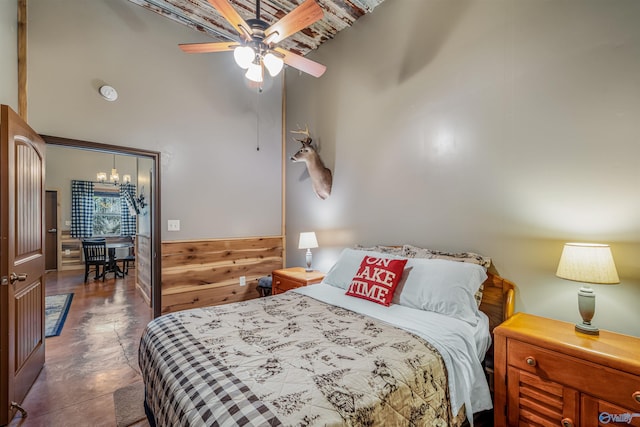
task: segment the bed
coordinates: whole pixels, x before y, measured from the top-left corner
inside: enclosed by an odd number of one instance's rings
[[[487,259],[473,254],[451,254],[404,246],[345,249],[322,283],[267,297],[236,303],[182,311],[162,316],[148,323],[141,339],[139,361],[145,386],[145,409],[151,425],[163,426],[246,425],[339,426],[408,425],[460,426],[468,419],[473,424],[473,413],[492,408],[491,398],[483,361],[492,361],[491,330],[513,313],[513,284],[487,271]],[[376,281],[394,287],[392,291],[374,286]]]

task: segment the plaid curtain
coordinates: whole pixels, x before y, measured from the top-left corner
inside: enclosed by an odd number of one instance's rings
[[[94,191],[94,183],[89,181],[72,180],[72,213],[71,236],[75,238],[80,238],[89,237],[93,235]]]
[[[121,184],[120,187],[121,213],[121,236],[134,236],[136,233],[136,212],[134,202],[136,195],[136,186],[133,184]]]

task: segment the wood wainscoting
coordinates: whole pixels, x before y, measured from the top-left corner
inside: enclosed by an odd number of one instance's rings
[[[151,304],[151,297],[152,293],[151,286],[151,240],[150,236],[139,234],[136,237],[136,246],[135,250],[136,258],[136,264],[135,268],[136,276],[136,286],[147,303]]]
[[[197,240],[193,241],[168,241],[162,243],[162,314],[192,308],[242,301],[259,297],[257,286],[259,277],[269,276],[273,270],[283,268],[284,264],[284,240],[282,236],[272,237]],[[246,286],[240,286],[240,279],[243,275],[246,280]]]

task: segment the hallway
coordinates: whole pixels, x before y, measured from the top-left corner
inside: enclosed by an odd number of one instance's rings
[[[137,351],[142,331],[152,316],[152,311],[135,288],[135,270],[122,279],[109,278],[105,281],[95,281],[90,277],[88,284],[83,282],[83,271],[48,272],[46,278],[46,295],[74,292],[74,296],[61,336],[46,338],[46,364],[22,405],[28,412],[28,418],[21,419],[19,412],[8,426],[115,426],[114,406],[112,393],[119,388],[140,380],[141,378],[137,360]]]

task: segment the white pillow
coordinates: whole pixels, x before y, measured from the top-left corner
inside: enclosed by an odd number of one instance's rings
[[[431,311],[457,318],[467,322],[472,325],[476,325],[478,321],[478,309],[474,295],[481,285],[487,278],[486,269],[480,265],[439,259],[409,258],[401,281],[395,293],[393,303],[422,310]]]
[[[323,282],[324,283],[346,290],[348,289],[362,262],[365,256],[371,256],[380,258],[395,259],[404,259],[402,257],[391,254],[378,252],[345,248],[341,253],[338,259],[324,277]]]

